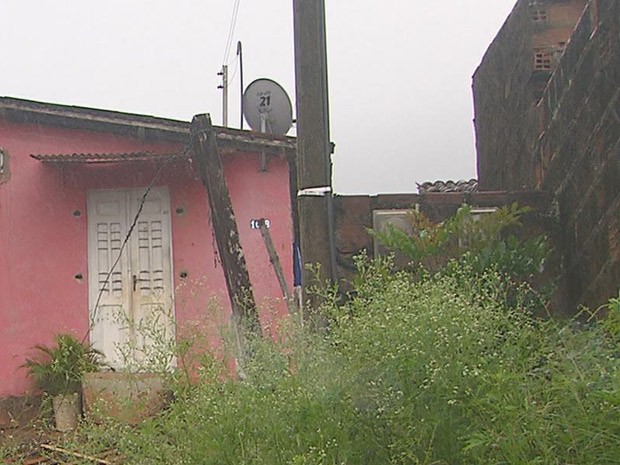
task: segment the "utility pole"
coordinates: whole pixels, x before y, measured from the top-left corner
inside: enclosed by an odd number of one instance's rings
[[[297,172],[299,239],[303,265],[302,274],[303,286],[307,287],[311,282],[313,277],[312,272],[306,269],[306,264],[320,264],[320,279],[333,281],[337,280],[333,228],[332,166],[331,159],[332,148],[329,131],[328,80],[327,66],[325,8],[324,0],[293,0],[294,17],[296,89],[297,121]]]
[[[223,94],[222,101],[223,108],[222,109],[222,127],[228,127],[228,66],[223,64],[222,69],[217,75],[222,76],[222,84],[218,86],[218,89],[222,89]]]

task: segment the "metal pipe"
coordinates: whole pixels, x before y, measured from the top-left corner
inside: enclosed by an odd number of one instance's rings
[[[223,90],[222,109],[222,126],[227,128],[228,118],[228,65],[222,65],[222,70],[216,74],[219,76],[222,76],[222,84],[216,88]]]
[[[334,151],[334,145],[331,141],[330,132],[329,116],[330,112],[329,103],[329,87],[327,53],[326,32],[326,24],[325,1],[321,0],[318,5],[320,20],[320,33],[323,35],[321,40],[323,49],[320,55],[320,65],[323,69],[324,85],[322,100],[323,109],[323,114],[326,115],[326,133],[324,154],[325,158],[324,164],[326,172],[326,178],[331,189],[327,196],[327,221],[331,277],[331,283],[338,283],[338,276],[335,233],[335,215],[333,201],[334,196],[333,191],[333,172],[332,155]]]
[[[226,127],[228,126],[228,65],[223,65],[222,69],[222,73],[223,85],[222,83],[223,91],[223,126]]]
[[[338,278],[337,258],[335,240],[335,225],[334,200],[333,188],[332,191],[328,194],[327,199],[328,230],[329,240],[330,263],[331,273],[331,279],[332,283],[338,283],[339,276]]]
[[[244,129],[244,101],[243,97],[244,93],[244,80],[243,65],[243,61],[242,42],[238,40],[237,47],[237,54],[239,58],[240,82],[240,129]]]

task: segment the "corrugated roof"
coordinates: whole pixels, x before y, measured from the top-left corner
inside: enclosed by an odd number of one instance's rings
[[[143,152],[129,152],[127,153],[83,153],[61,154],[31,154],[30,156],[35,159],[43,162],[54,163],[104,163],[119,162],[142,161],[154,161],[169,160],[174,158],[185,159],[189,158],[188,153],[165,153]]]
[[[478,192],[478,181],[475,179],[466,180],[452,181],[453,180],[443,181],[439,180],[434,182],[425,182],[421,184],[417,184],[419,194],[438,192],[448,193],[453,192],[461,193],[466,192]]]

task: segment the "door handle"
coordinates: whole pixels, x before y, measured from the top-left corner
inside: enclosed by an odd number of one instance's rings
[[[138,276],[134,274],[133,276],[132,274],[132,283],[133,291],[135,292],[137,288],[137,283],[140,282],[150,282],[150,280],[148,279],[141,279],[137,277]]]

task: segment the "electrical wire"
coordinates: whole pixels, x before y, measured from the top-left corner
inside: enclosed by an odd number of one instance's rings
[[[228,80],[229,86],[230,84],[230,83],[234,82],[234,78],[235,78],[237,73],[239,69],[239,59],[238,54],[235,59],[235,67],[232,74],[229,78]]]
[[[235,5],[234,3],[233,9],[226,45],[224,56],[222,63],[223,65],[227,64],[231,49],[238,16],[240,0],[235,0]]]

